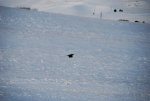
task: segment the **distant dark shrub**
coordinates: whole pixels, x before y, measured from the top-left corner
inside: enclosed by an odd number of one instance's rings
[[[123,19],[119,19],[119,21],[128,21],[130,20]]]
[[[19,7],[20,9],[31,10],[31,8],[27,7]]]
[[[36,11],[38,10],[36,8],[24,7],[19,7],[19,9],[31,10]]]
[[[136,20],[136,21],[133,22],[140,22]]]
[[[95,15],[94,11],[93,14],[94,15]]]

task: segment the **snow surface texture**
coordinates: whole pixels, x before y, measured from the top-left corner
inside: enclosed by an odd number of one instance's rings
[[[0,0],[0,6],[15,7],[28,7],[36,9],[39,11],[51,12],[64,14],[71,15],[89,17],[93,17],[98,19],[102,18],[103,19],[109,19],[114,20],[125,19],[130,21],[133,22],[137,20],[141,22],[143,22],[150,23],[150,0]],[[123,12],[118,12],[119,8],[123,10]],[[117,12],[115,13],[114,14],[114,9],[117,9]],[[102,12],[102,17],[100,17],[100,16]],[[94,16],[93,14],[94,12]]]
[[[62,15],[49,13],[31,11],[11,8],[0,7],[0,101],[149,101],[150,99],[150,25],[148,24],[124,22],[109,21]],[[74,58],[68,58],[67,54],[74,54]]]

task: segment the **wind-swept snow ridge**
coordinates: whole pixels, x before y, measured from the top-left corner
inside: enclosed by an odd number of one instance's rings
[[[118,20],[122,19],[131,21],[132,22],[136,21],[137,20],[141,22],[143,22],[150,23],[150,1],[148,0],[109,0],[0,0],[0,6],[13,7],[30,7],[28,8],[39,10],[37,11],[52,12],[62,14],[79,16],[86,17],[90,17],[98,19],[102,18],[103,19]],[[113,12],[115,8],[118,11],[115,13]],[[119,8],[123,10],[123,12],[119,12]],[[102,14],[102,17],[99,16]]]

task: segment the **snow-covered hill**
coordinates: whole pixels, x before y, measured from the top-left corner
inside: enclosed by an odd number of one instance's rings
[[[0,0],[0,6],[15,7],[28,7],[36,9],[39,11],[50,12],[58,13],[63,14],[88,17],[93,17],[99,19],[102,12],[102,18],[104,19],[108,19],[115,20],[124,19],[129,20],[133,22],[137,20],[141,22],[145,22],[150,23],[150,1],[148,0]],[[123,10],[123,12],[119,12],[119,8]],[[114,9],[117,9],[117,12],[115,13],[114,14]],[[94,16],[93,14],[94,12]]]
[[[150,60],[150,25],[148,24],[125,22],[108,21],[88,18],[62,15],[58,14],[39,12],[12,8],[0,7],[0,101],[149,101],[150,99]],[[68,58],[67,55],[72,53],[74,54],[74,58]]]

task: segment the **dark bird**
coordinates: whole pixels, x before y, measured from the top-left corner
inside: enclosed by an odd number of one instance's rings
[[[73,58],[74,54],[69,54],[67,55],[69,58]]]
[[[123,12],[123,10],[121,9],[119,9],[119,12]]]
[[[117,12],[116,8],[115,10],[114,8],[114,12]]]

